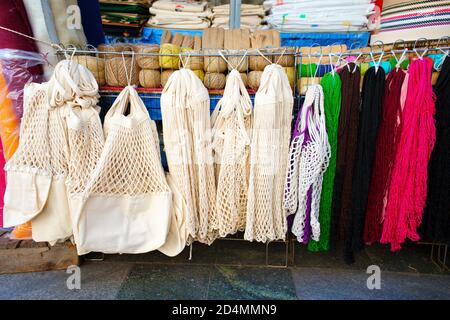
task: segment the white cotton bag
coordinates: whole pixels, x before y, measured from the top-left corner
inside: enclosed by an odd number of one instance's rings
[[[245,240],[264,242],[276,240],[284,240],[287,232],[287,223],[284,211],[284,186],[287,169],[293,105],[293,96],[289,81],[283,67],[277,64],[271,64],[266,66],[261,78],[261,83],[255,97],[254,113],[250,157],[250,172],[248,194],[246,227],[244,236]]]
[[[216,193],[211,138],[211,130],[209,100],[208,91],[192,70],[182,68],[174,72],[169,79],[161,95],[161,107],[164,143],[170,174],[182,197],[185,204],[184,212],[188,237],[187,244],[197,241],[210,244],[216,237],[216,233],[211,227],[210,220],[215,211],[215,197]]]
[[[12,227],[25,223],[29,221],[41,212],[45,205],[48,197],[52,180],[52,169],[50,161],[50,147],[48,143],[48,109],[46,89],[45,85],[41,85],[33,83],[25,87],[24,94],[24,112],[21,124],[19,145],[17,150],[5,166],[7,181],[4,199],[4,227]]]
[[[217,171],[217,190],[215,215],[211,222],[214,229],[218,231],[221,238],[245,229],[247,202],[247,195],[249,172],[249,166],[251,123],[252,106],[250,97],[238,71],[234,68],[228,76],[223,97],[217,105],[212,117],[213,127],[213,146],[215,154],[215,160]]]
[[[134,254],[147,252],[158,249],[165,243],[170,224],[172,194],[166,180],[160,160],[159,149],[156,128],[136,90],[128,85],[119,95],[105,117],[105,131],[106,141],[98,162],[94,169],[78,204],[79,210],[74,213],[73,225],[75,240],[79,254],[85,254],[92,251],[108,253],[130,253]],[[125,115],[128,105],[130,114]]]
[[[324,99],[322,87],[318,85],[308,87],[301,112],[301,116],[299,126],[300,135],[293,140],[291,146],[289,154],[290,163],[286,177],[285,192],[285,210],[287,215],[295,214],[292,229],[293,234],[296,235],[299,242],[303,242],[303,238],[306,226],[307,200],[308,192],[312,187],[310,216],[311,238],[319,242],[320,232],[319,213],[323,176],[328,166],[331,153],[326,127],[324,108]],[[311,140],[304,144],[306,132]]]

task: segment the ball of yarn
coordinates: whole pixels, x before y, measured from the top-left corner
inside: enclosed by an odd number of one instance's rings
[[[222,73],[226,71],[227,70],[227,66],[226,62],[222,57],[218,56],[208,56],[208,54],[212,55],[213,54],[218,54],[218,49],[206,49],[208,50],[204,50],[205,57],[204,58],[204,69],[206,72],[213,73]]]
[[[102,58],[100,58],[92,56],[75,56],[74,55],[73,60],[87,68],[94,76],[99,86],[103,86],[106,84],[105,73],[105,60]]]
[[[233,54],[237,56],[229,56],[225,57],[227,58],[229,62],[228,67],[229,72],[233,69],[232,66],[237,69],[240,73],[245,72],[248,70],[248,59],[249,59],[246,55],[244,58],[245,50],[229,50],[228,49],[227,54]]]
[[[181,52],[181,48],[178,46],[173,44],[167,43],[160,45],[160,49],[159,53],[161,54],[159,57],[159,62],[160,66],[164,69],[178,69],[180,60],[179,61],[179,56],[165,56],[163,55],[174,54],[179,55]]]
[[[128,51],[132,51],[132,48],[123,44],[112,44],[114,45],[106,44],[100,44],[98,47],[98,51],[109,52],[117,52]],[[121,55],[115,54],[100,53],[99,56],[101,58],[108,59],[118,57]]]
[[[245,87],[248,87],[248,78],[247,73],[240,73],[240,75]],[[226,81],[228,79],[229,73],[226,77]]]
[[[360,66],[360,70],[361,76],[365,75],[365,74],[369,68],[369,63],[361,63]]]
[[[261,77],[263,73],[263,71],[251,71],[248,75],[248,86],[253,89],[255,89],[255,90],[259,88]]]
[[[226,80],[226,76],[222,73],[215,73],[207,72],[205,75],[204,80],[204,84],[206,88],[211,89],[223,89],[225,86]]]
[[[293,67],[284,67],[284,69],[287,75],[291,88],[294,88],[295,69],[294,67]]]
[[[273,62],[278,64],[284,67],[294,67],[295,63],[295,47],[287,47],[279,49],[276,51],[282,53],[282,55],[277,55],[273,56]]]
[[[117,58],[108,59],[106,60],[105,67],[106,83],[110,86],[118,86],[123,87],[128,85],[127,74],[130,79],[131,77],[131,85],[139,85],[139,67],[135,59],[130,58],[116,57]],[[131,63],[133,59],[133,64]]]
[[[314,77],[316,78],[310,77],[302,77],[304,78],[300,78],[298,82],[297,80],[297,88],[301,95],[304,95],[306,92],[309,86],[314,85],[320,84],[321,78],[319,77]]]
[[[193,70],[194,73],[203,83],[205,75],[203,70]]]
[[[440,74],[440,72],[433,72],[432,75],[432,85],[434,86],[437,82],[438,78]]]
[[[250,70],[255,71],[263,71],[266,66],[272,63],[268,61],[272,61],[272,56],[268,55],[265,58],[259,55],[259,53],[256,53],[259,56],[250,56],[249,59],[249,66]],[[271,52],[271,50],[267,49],[263,50],[260,50],[262,54]],[[252,52],[253,55],[255,52]]]
[[[182,57],[184,65],[185,68],[193,70],[203,70],[204,68],[204,60],[203,56],[189,56],[189,54],[200,54],[200,50],[193,50],[189,48],[182,48],[182,53],[186,54],[186,55]]]
[[[317,65],[314,63],[310,63],[308,64],[304,64],[298,65],[298,69],[299,77],[313,77],[316,72],[317,68]]]
[[[161,85],[163,88],[166,84],[168,80],[174,71],[175,70],[164,70],[161,74]]]
[[[139,82],[142,87],[149,88],[159,88],[161,85],[161,74],[159,70],[143,69],[142,69],[139,74]]]
[[[156,70],[160,68],[159,61],[159,56],[157,55],[153,56],[137,55],[136,59],[138,64],[140,68],[145,69],[151,69]],[[159,53],[159,46],[157,45],[146,45],[148,46],[143,46],[139,49],[138,53],[142,53],[144,54],[148,53],[155,54]]]

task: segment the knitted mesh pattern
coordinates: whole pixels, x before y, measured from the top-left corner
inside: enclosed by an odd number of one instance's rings
[[[159,156],[159,143],[155,139],[151,124],[149,119],[142,121],[137,127],[130,128],[116,124],[110,126],[109,131],[102,154],[93,175],[92,181],[88,185],[87,190],[90,194],[112,196],[134,196],[145,195],[150,193],[171,192],[165,179]]]
[[[79,126],[68,128],[69,158],[69,173],[66,182],[69,194],[79,194],[83,192],[90,177],[100,157],[104,143],[104,137],[102,128],[98,113],[94,110],[89,110],[73,108],[73,116],[77,117],[80,121]]]
[[[52,170],[52,175],[55,177],[63,177],[67,176],[68,170],[68,165],[69,159],[67,140],[66,134],[67,130],[65,119],[65,114],[67,109],[63,107],[49,109],[48,134],[48,141],[50,149],[50,162]]]
[[[293,141],[290,152],[290,159],[291,161],[287,175],[285,189],[285,207],[287,214],[296,213],[291,231],[297,236],[299,242],[302,242],[305,233],[306,223],[306,212],[309,209],[311,213],[310,223],[312,231],[312,240],[319,240],[320,234],[319,212],[322,187],[323,176],[329,164],[330,154],[330,147],[327,134],[325,121],[323,104],[324,100],[322,87],[320,85],[309,87],[306,94],[305,103],[301,111],[300,130],[300,135]],[[307,197],[309,189],[312,188],[311,201],[311,209],[307,207]],[[308,134],[310,138],[307,142],[304,135]],[[306,105],[313,100],[314,111],[311,104]]]
[[[163,126],[163,134],[166,154],[170,173],[186,204],[186,221],[188,236],[188,244],[196,241],[211,244],[217,236],[209,221],[215,212],[215,196],[216,192],[211,141],[211,129],[209,105],[209,94],[201,81],[190,69],[181,69],[173,73],[169,79],[161,95],[161,107]]]
[[[293,98],[288,79],[282,67],[275,64],[266,67],[261,78],[261,84],[256,95],[255,100],[250,162],[250,171],[248,195],[246,228],[244,238],[251,241],[265,242],[280,239],[284,240],[286,236],[287,224],[283,202],[284,198],[284,187],[288,162],[289,147],[293,104]]]
[[[50,152],[50,148],[48,142],[48,112],[47,95],[45,86],[36,84],[30,84],[25,88],[24,95],[24,113],[21,124],[20,133],[20,140],[18,149],[12,157],[7,163],[5,167],[5,171],[34,172],[40,175],[52,175],[52,169]]]
[[[249,134],[251,127],[251,101],[238,70],[232,70],[228,77],[223,97],[219,102],[213,116],[213,129],[214,135],[213,142],[217,172],[217,184],[216,211],[211,221],[212,226],[222,237],[244,230],[246,221],[247,191],[248,187],[250,142]]]

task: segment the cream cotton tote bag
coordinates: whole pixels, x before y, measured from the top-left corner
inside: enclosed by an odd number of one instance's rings
[[[79,210],[74,215],[73,223],[75,240],[79,254],[85,254],[92,251],[108,253],[142,253],[158,249],[165,243],[170,224],[172,194],[166,180],[160,160],[159,145],[155,126],[137,93],[133,87],[127,86],[119,95],[105,117],[105,131],[106,141],[99,160],[87,184],[79,205]],[[129,115],[124,114],[129,104]]]

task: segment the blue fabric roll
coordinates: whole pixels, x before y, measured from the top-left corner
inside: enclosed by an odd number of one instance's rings
[[[90,0],[78,0],[78,5],[80,8],[83,28],[87,39],[88,44],[90,44],[96,47],[100,44],[105,43],[105,38],[102,25],[99,2]]]
[[[386,74],[390,72],[392,70],[392,66],[390,62],[391,61],[382,61],[380,65],[381,68],[383,68]],[[369,66],[371,66],[369,67],[375,66],[374,62],[370,62]]]

